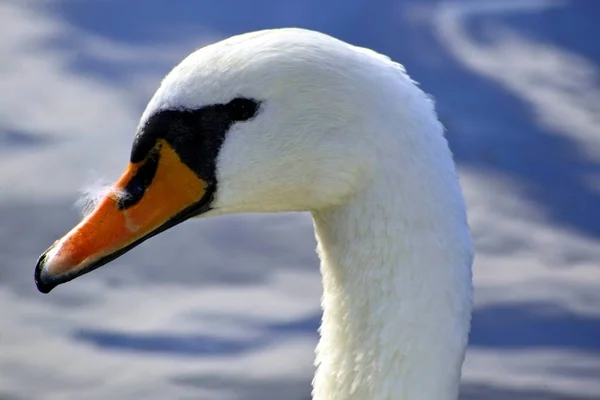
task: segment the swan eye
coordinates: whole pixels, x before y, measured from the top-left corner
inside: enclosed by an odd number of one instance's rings
[[[235,98],[226,105],[229,115],[230,121],[245,121],[250,119],[255,116],[258,109],[259,103],[254,100],[246,98]]]

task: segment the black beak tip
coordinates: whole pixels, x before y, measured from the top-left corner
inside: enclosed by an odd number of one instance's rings
[[[43,268],[45,261],[47,250],[39,259],[36,265],[34,275],[35,283],[37,288],[41,293],[46,294],[50,292],[57,285],[51,281],[53,280],[48,278],[44,272]]]

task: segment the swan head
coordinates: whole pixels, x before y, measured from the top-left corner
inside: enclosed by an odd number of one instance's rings
[[[73,229],[49,248],[40,258],[36,267],[35,278],[38,289],[46,293],[56,286],[104,265],[149,238],[189,218],[243,212],[312,211],[340,204],[367,183],[379,156],[373,143],[378,143],[376,121],[388,88],[381,83],[390,72],[398,78],[398,66],[372,51],[352,46],[323,34],[297,29],[281,29],[240,35],[197,50],[175,67],[164,79],[142,115],[132,148],[129,165],[110,193]],[[414,87],[406,77],[407,88]]]

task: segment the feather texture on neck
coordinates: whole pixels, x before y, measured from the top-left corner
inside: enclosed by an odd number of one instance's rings
[[[440,125],[434,115],[425,116],[408,126],[415,130],[397,136],[390,125],[387,144],[379,134],[378,155],[379,165],[371,181],[343,204],[313,213],[324,286],[322,305],[324,312],[316,361],[318,368],[314,381],[313,395],[315,400],[369,399],[376,400],[455,400],[458,396],[460,374],[468,338],[472,298],[471,267],[473,255],[463,200],[450,153]]]

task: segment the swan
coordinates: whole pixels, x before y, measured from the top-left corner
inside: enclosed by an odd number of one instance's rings
[[[40,257],[34,271],[37,289],[46,294],[56,286],[102,266],[160,232],[193,217],[209,217],[233,213],[307,211],[313,216],[323,286],[321,335],[316,351],[312,396],[316,400],[442,400],[457,399],[471,320],[473,247],[466,216],[466,209],[452,155],[431,99],[410,79],[401,65],[372,50],[354,46],[327,35],[303,29],[287,28],[240,34],[195,51],[166,75],[142,114],[125,172],[85,218]]]

